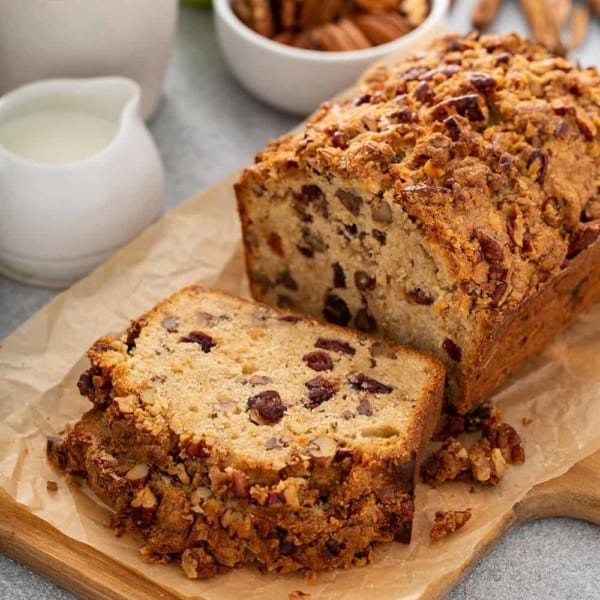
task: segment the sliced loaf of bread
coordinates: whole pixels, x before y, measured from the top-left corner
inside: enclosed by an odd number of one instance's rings
[[[95,405],[64,438],[49,438],[49,457],[65,471],[86,476],[91,489],[116,510],[115,527],[137,533],[144,539],[143,554],[150,561],[178,557],[188,577],[205,577],[245,563],[256,562],[264,568],[281,572],[338,567],[368,563],[374,541],[410,541],[415,481],[422,450],[439,415],[444,372],[440,363],[430,356],[334,326],[328,326],[282,311],[193,286],[174,295],[133,323],[121,338],[102,337],[88,352],[92,367],[80,377],[79,388]]]

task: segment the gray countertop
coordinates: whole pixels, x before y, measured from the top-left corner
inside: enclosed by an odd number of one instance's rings
[[[268,139],[290,129],[298,119],[270,109],[246,94],[230,76],[218,52],[209,10],[183,8],[180,15],[177,37],[167,77],[163,102],[151,125],[165,164],[167,208],[171,208],[219,179],[248,160]],[[508,534],[462,583],[447,595],[448,600],[485,599],[489,600],[524,599],[600,599],[600,527],[572,519],[556,518],[529,523]],[[0,599],[10,600],[25,599],[75,599],[73,595],[17,563],[0,554]],[[0,276],[0,340],[50,300],[57,293],[15,283]],[[497,30],[527,32],[515,4],[505,3],[496,25]],[[600,28],[596,20],[587,42],[578,55],[583,64],[597,64],[600,59]],[[449,20],[452,28],[463,31],[468,30],[468,16],[472,0],[460,0]]]

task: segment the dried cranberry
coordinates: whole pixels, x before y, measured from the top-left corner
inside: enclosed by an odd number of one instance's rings
[[[284,253],[282,241],[281,237],[276,232],[271,232],[267,238],[267,243],[272,252],[278,256],[283,257]]]
[[[339,288],[346,288],[346,280],[344,271],[342,267],[339,263],[335,263],[332,265],[333,269],[333,281],[334,287]]]
[[[329,355],[324,352],[317,351],[313,351],[304,355],[302,359],[307,365],[310,369],[317,371],[325,371],[333,369],[333,364],[332,360]]]
[[[352,316],[348,307],[344,300],[334,294],[329,294],[326,299],[323,311],[323,315],[327,321],[331,322],[338,325],[345,326],[350,322]]]
[[[196,343],[200,345],[203,352],[208,353],[210,352],[212,347],[216,346],[216,343],[213,338],[209,335],[203,332],[199,331],[191,331],[191,332],[181,337],[179,341],[185,343]]]
[[[462,353],[460,348],[454,341],[447,337],[442,344],[443,349],[445,350],[449,358],[457,362],[460,362],[462,357]]]
[[[304,400],[304,406],[307,408],[312,409],[329,400],[339,389],[339,380],[329,380],[321,376],[318,376],[306,383],[305,385],[309,391],[308,399]]]
[[[247,409],[250,413],[250,417],[253,422],[257,424],[273,424],[279,421],[283,416],[286,410],[279,393],[274,390],[266,390],[247,399]]]
[[[388,394],[393,391],[393,387],[382,383],[362,373],[358,373],[349,377],[349,382],[354,389],[371,393],[380,394]]]
[[[335,339],[323,338],[318,338],[315,344],[315,347],[344,354],[347,354],[351,356],[355,355],[356,351],[350,344]]]

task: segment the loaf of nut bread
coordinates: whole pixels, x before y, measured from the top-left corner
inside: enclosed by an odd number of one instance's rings
[[[512,34],[445,38],[393,67],[376,67],[367,74],[353,99],[324,104],[309,120],[303,132],[273,141],[243,174],[236,188],[252,294],[259,300],[380,336],[436,354],[448,368],[446,400],[461,413],[468,412],[532,355],[540,351],[569,320],[600,297],[600,78],[595,69],[581,69],[531,42]]]
[[[410,541],[415,480],[422,452],[440,412],[444,373],[441,363],[428,355],[216,292],[187,287],[134,322],[121,338],[102,338],[88,351],[92,367],[81,376],[78,387],[95,405],[63,439],[53,437],[48,440],[48,455],[62,470],[85,476],[92,490],[116,510],[115,528],[139,534],[144,540],[142,553],[148,561],[179,557],[187,577],[202,578],[245,563],[256,562],[266,570],[283,572],[341,567],[369,562],[374,541]]]

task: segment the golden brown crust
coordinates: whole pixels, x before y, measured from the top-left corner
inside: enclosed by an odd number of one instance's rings
[[[264,569],[283,572],[363,565],[370,560],[372,544],[378,541],[409,541],[412,523],[414,485],[421,455],[440,411],[444,372],[440,363],[429,356],[334,327],[327,327],[292,314],[195,286],[184,289],[133,322],[121,338],[102,338],[89,349],[90,369],[80,377],[79,388],[95,405],[63,440],[48,440],[48,454],[55,464],[67,472],[85,476],[92,490],[116,510],[116,530],[138,533],[146,542],[141,552],[147,560],[161,561],[178,556],[188,577],[206,577],[243,563],[256,562]],[[420,370],[423,386],[402,385],[403,371]],[[308,405],[299,393],[316,381],[321,388]]]
[[[393,67],[376,67],[364,78],[359,95],[349,101],[326,103],[311,117],[304,132],[272,142],[236,185],[252,293],[256,298],[275,304],[283,300],[310,314],[328,319],[326,302],[332,288],[321,284],[322,270],[336,266],[377,270],[377,284],[385,289],[333,291],[347,304],[341,322],[432,352],[444,361],[448,370],[447,399],[462,413],[474,407],[527,358],[542,348],[565,323],[600,297],[589,262],[597,265],[600,224],[600,78],[595,69],[583,69],[514,34],[481,36],[448,37]],[[414,247],[406,252],[397,246],[416,236],[433,265],[424,276],[434,289],[409,289],[393,279],[396,272],[410,280],[418,278]],[[285,291],[272,278],[274,269],[290,269],[298,284],[298,291]],[[279,255],[270,253],[261,236],[267,230],[282,231]],[[400,324],[407,320],[432,325],[426,335]],[[583,301],[573,304],[567,296],[576,288]],[[300,218],[299,227],[281,220],[286,203],[289,222]],[[526,327],[527,340],[517,343],[520,328]],[[560,280],[560,298],[552,291]],[[323,265],[322,255],[329,256],[328,268]]]

